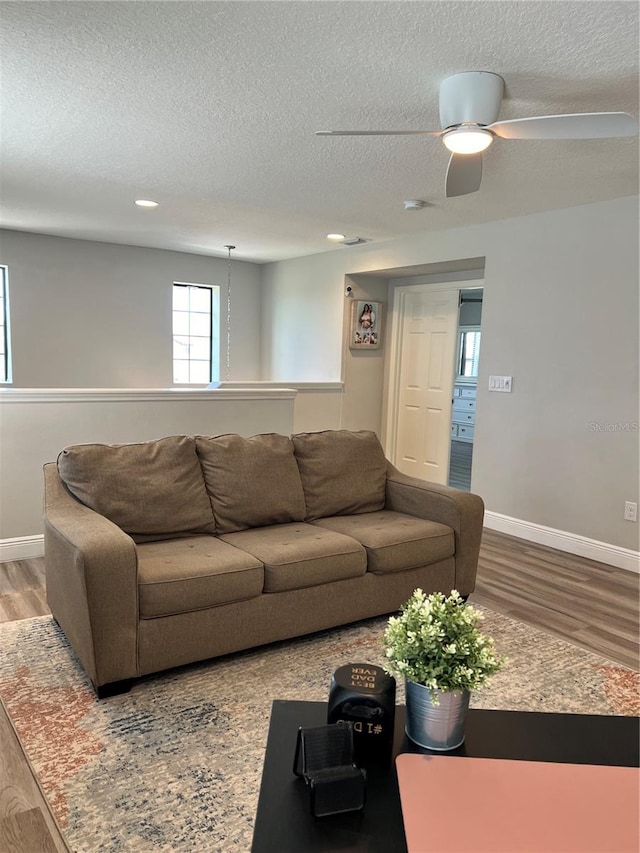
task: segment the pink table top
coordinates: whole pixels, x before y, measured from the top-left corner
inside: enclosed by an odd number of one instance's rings
[[[640,849],[640,772],[637,768],[414,754],[400,754],[396,761],[408,853],[550,853],[637,853]]]

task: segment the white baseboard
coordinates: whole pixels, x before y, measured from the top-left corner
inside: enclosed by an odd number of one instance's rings
[[[0,540],[0,562],[19,560],[43,556],[44,552],[44,535],[35,535],[33,536],[19,537]]]
[[[486,511],[484,521],[487,528],[539,544],[547,546],[636,573],[640,573],[640,552],[635,551],[572,533],[555,529],[490,511]]]
[[[635,551],[595,540],[579,535],[559,530],[486,510],[484,521],[486,527],[490,529],[610,565],[640,574],[640,553]],[[44,535],[31,536],[0,540],[0,562],[40,557],[44,554]]]

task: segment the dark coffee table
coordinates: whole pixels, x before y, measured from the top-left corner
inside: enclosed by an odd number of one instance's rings
[[[327,706],[325,702],[275,701],[273,705],[251,853],[323,853],[328,850],[346,853],[407,853],[394,759],[401,752],[430,753],[408,740],[404,733],[405,708],[397,706],[393,751],[390,762],[382,765],[367,765],[367,803],[363,812],[313,819],[309,809],[309,794],[304,782],[293,775],[292,768],[298,726],[308,727],[326,724]],[[637,717],[622,717],[471,709],[468,714],[465,743],[446,755],[480,757],[597,765],[638,766],[639,744],[639,721]]]

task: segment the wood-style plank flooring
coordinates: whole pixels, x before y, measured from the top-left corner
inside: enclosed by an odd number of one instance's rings
[[[558,636],[612,661],[635,669],[639,669],[639,608],[640,576],[596,562],[485,529],[480,556],[476,589],[470,600]],[[10,853],[46,853],[68,849],[52,817],[10,722],[0,702],[0,851]],[[0,623],[48,614],[44,591],[44,559],[39,558],[0,564]]]
[[[0,700],[0,852],[5,853],[68,853],[69,849],[54,819],[4,707]]]
[[[45,583],[44,558],[37,558],[0,563],[0,622],[15,621],[22,619],[45,615],[50,613],[46,600]]]
[[[564,639],[615,662],[636,670],[640,668],[639,638],[640,634],[640,575],[493,531],[485,529],[480,553],[476,589],[470,600]]]
[[[451,440],[448,484],[453,487],[467,491],[470,491],[471,485],[471,474],[473,455],[473,443],[455,440]]]

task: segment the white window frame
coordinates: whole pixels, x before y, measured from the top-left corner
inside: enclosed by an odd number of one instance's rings
[[[456,369],[457,373],[456,380],[457,383],[472,383],[476,385],[478,374],[469,376],[462,373],[463,366],[462,362],[463,354],[463,350],[464,334],[468,332],[476,332],[481,335],[481,325],[469,325],[467,326],[459,326],[458,333],[458,346],[457,365]],[[478,350],[476,362],[476,368],[478,367],[480,354],[481,338],[478,346]]]
[[[220,286],[189,282],[183,282],[175,281],[172,286],[172,373],[174,385],[207,385],[212,382],[218,382],[220,377]],[[175,308],[175,299],[177,288],[200,289],[210,291],[209,330],[208,335],[191,335],[190,330],[192,315],[206,312],[185,311]],[[190,372],[192,363],[204,361],[201,359],[196,359],[189,356],[185,359],[176,358],[175,346],[179,338],[183,339],[180,343],[184,346],[184,338],[188,338],[191,346],[191,338],[208,337],[209,377],[207,381],[195,380],[190,379]],[[176,333],[176,313],[189,315],[189,331],[185,333]],[[189,364],[189,375],[186,380],[176,379],[176,363],[185,361]]]
[[[11,352],[10,329],[9,294],[8,279],[8,267],[5,265],[0,265],[0,342],[2,345],[0,355],[0,385],[12,383],[12,369]]]

